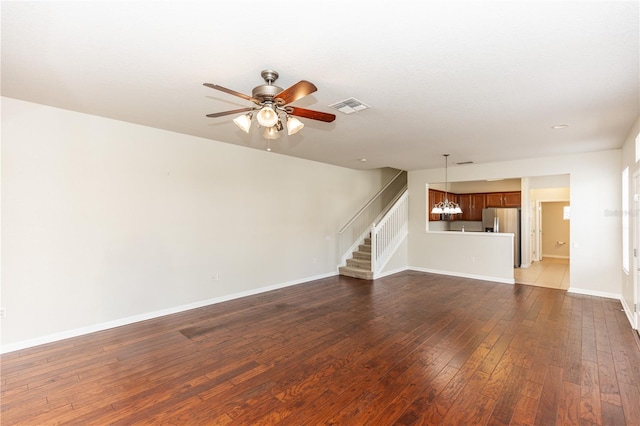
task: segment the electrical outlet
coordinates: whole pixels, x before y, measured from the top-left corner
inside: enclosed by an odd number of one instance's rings
[[[214,273],[212,276],[212,281],[218,281],[220,278],[219,273]]]
[[[6,309],[4,308],[0,308],[0,318],[5,318],[6,316]]]

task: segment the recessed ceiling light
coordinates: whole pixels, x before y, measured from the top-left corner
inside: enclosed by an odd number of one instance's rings
[[[567,124],[558,124],[560,125],[556,125],[552,126],[552,129],[563,129],[569,127],[569,125]]]
[[[365,162],[368,160],[366,158],[362,158],[358,160],[361,162]]]

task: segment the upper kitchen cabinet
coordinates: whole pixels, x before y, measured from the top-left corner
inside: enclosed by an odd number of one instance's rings
[[[503,206],[506,207],[521,207],[521,192],[519,191],[517,192],[507,192],[503,194]]]
[[[471,221],[482,221],[482,211],[485,207],[485,194],[458,194],[459,203],[462,213],[459,218],[460,220]]]
[[[514,191],[512,192],[507,192],[485,193],[485,207],[521,207],[521,191]]]
[[[440,202],[444,202],[444,192],[439,191],[437,190],[429,189],[428,193],[429,195],[429,203],[428,208],[430,212],[433,207]],[[440,221],[440,214],[429,213],[429,221]]]

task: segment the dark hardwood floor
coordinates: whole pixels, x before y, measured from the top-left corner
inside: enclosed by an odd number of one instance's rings
[[[50,424],[104,425],[111,424],[251,425],[268,424],[301,425],[339,424],[343,425],[438,424],[461,425],[640,425],[640,350],[619,301],[530,286],[502,284],[414,272],[405,272],[374,281],[334,277],[3,355],[1,361],[1,425],[39,425]]]

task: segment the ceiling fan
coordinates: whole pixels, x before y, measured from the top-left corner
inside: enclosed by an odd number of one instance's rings
[[[216,113],[209,114],[205,116],[214,118],[239,113],[246,113],[233,120],[235,124],[248,134],[254,112],[257,111],[256,118],[260,126],[265,128],[264,136],[268,139],[275,139],[279,137],[279,133],[283,128],[281,114],[286,118],[288,135],[295,134],[304,127],[303,123],[294,116],[326,122],[335,121],[336,115],[288,105],[316,91],[317,87],[309,81],[303,80],[284,90],[280,87],[273,84],[280,75],[274,70],[262,70],[261,75],[266,83],[253,88],[251,96],[217,85],[209,83],[204,83],[205,86],[254,102],[254,106]]]

